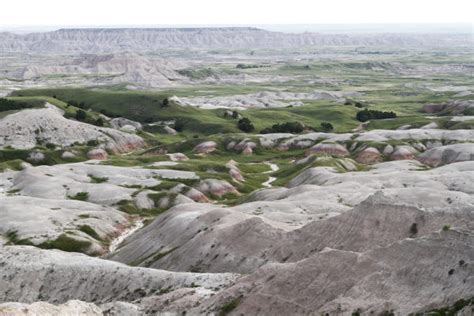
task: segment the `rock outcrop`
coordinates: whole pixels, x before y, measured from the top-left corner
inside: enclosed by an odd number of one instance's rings
[[[433,167],[437,167],[443,165],[463,161],[469,161],[474,160],[474,144],[470,143],[465,143],[463,144],[456,144],[438,147],[430,149],[419,155],[417,159],[422,162]]]
[[[195,146],[193,150],[195,153],[200,154],[207,154],[212,152],[216,150],[217,144],[216,142],[212,141],[206,141]]]
[[[307,156],[315,154],[325,154],[334,156],[339,157],[344,157],[349,155],[349,151],[343,146],[339,144],[327,143],[319,143],[306,151],[305,154]]]
[[[381,155],[377,148],[372,147],[368,147],[361,151],[356,157],[356,161],[360,163],[367,164],[371,164],[376,163],[381,161]]]
[[[108,154],[105,150],[100,148],[95,148],[97,149],[93,149],[87,152],[87,157],[92,160],[107,160],[108,158]]]
[[[75,143],[84,144],[90,141],[94,141],[103,144],[104,148],[113,152],[118,153],[130,151],[144,146],[144,140],[138,136],[118,131],[114,129],[94,126],[89,124],[71,120],[64,118],[61,111],[50,104],[48,107],[39,109],[28,109],[17,112],[0,119],[0,149],[9,146],[20,149],[29,149],[41,144],[49,143],[61,147],[73,146]]]

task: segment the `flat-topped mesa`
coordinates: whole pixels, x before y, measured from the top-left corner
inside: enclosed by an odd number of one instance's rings
[[[279,48],[306,47],[325,45],[334,45],[338,46],[355,45],[375,46],[379,45],[412,46],[447,46],[467,42],[470,38],[469,34],[348,34],[292,33],[286,33],[272,32],[256,28],[243,27],[227,27],[225,28],[121,28],[63,29],[55,31],[42,33],[33,33],[24,35],[8,33],[0,33],[0,51],[5,52],[34,52],[63,53],[72,52],[76,53],[121,52],[132,50],[136,52],[147,52],[170,48],[185,48],[189,47],[211,49],[224,48],[228,49],[251,48]]]

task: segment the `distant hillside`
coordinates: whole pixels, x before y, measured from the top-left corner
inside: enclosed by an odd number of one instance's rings
[[[229,27],[227,28],[122,28],[112,29],[108,28],[72,29],[62,29],[51,32],[24,34],[0,33],[0,51],[5,52],[40,53],[87,53],[132,51],[137,52],[145,52],[168,48],[208,48],[212,49],[225,48],[269,48],[306,47],[326,45],[344,46],[349,45],[378,46],[450,46],[469,45],[472,40],[468,34],[398,34],[392,33],[380,34],[332,34],[306,33],[292,34],[266,31],[257,28],[241,27]]]

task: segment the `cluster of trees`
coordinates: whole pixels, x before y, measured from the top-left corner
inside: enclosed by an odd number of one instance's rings
[[[243,131],[246,132],[250,132],[254,130],[255,128],[251,121],[247,118],[243,118],[238,121],[238,128]]]
[[[264,129],[260,132],[261,134],[276,133],[292,133],[297,134],[303,132],[305,128],[305,125],[300,122],[285,122],[287,123],[275,124],[271,127],[266,128]]]
[[[371,119],[381,119],[396,118],[397,116],[395,112],[390,111],[390,112],[385,111],[371,110],[365,109],[363,110],[358,112],[356,115],[357,120],[362,121],[360,122],[365,122]]]
[[[15,101],[4,98],[0,98],[0,111],[18,110],[32,107],[32,106],[28,104],[29,103]]]

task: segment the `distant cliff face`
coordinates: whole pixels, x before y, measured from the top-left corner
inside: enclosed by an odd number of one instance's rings
[[[133,28],[111,29],[61,29],[56,31],[43,33],[34,33],[23,35],[7,33],[0,33],[0,52],[46,53],[94,53],[130,51],[139,52],[146,52],[169,48],[208,48],[212,49],[225,48],[282,48],[319,46],[323,45],[350,46],[354,45],[369,46],[435,46],[468,45],[471,40],[469,35],[465,34],[339,34],[329,34],[307,33],[295,34],[271,32],[255,28],[172,28],[148,29]]]

